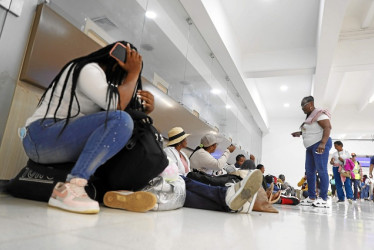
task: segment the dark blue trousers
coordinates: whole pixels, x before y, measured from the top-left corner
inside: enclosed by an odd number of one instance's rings
[[[186,188],[186,198],[184,206],[185,207],[201,209],[209,210],[230,212],[231,210],[227,205],[225,199],[226,197],[227,187],[216,186],[212,186],[196,181],[184,176],[181,177],[185,180]]]

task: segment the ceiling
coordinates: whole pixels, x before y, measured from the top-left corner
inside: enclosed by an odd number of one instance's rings
[[[374,132],[374,102],[369,102],[374,94],[374,0],[281,0],[253,0],[249,1],[233,0],[210,1],[206,0],[180,0],[226,71],[239,76],[240,80],[235,82],[235,87],[239,89],[244,85],[248,89],[249,95],[254,101],[264,123],[258,122],[259,126],[265,133],[273,127],[274,121],[285,118],[301,121],[305,118],[299,105],[303,96],[314,95],[316,106],[327,108],[332,112],[332,137],[336,139],[372,139]],[[217,44],[218,37],[225,50]],[[283,85],[289,88],[284,91],[280,90]]]
[[[173,83],[169,87],[169,95],[178,102],[183,103],[193,99],[187,106],[195,108],[208,107],[198,111],[209,116],[214,116],[218,126],[225,124],[229,132],[231,126],[226,124],[233,112],[222,112],[217,107],[223,102],[239,108],[234,115],[244,127],[254,121],[262,133],[268,133],[280,119],[293,119],[298,124],[303,121],[304,115],[300,107],[300,101],[304,96],[313,95],[317,106],[330,109],[332,113],[332,138],[372,139],[374,132],[374,102],[369,102],[374,93],[374,0],[253,0],[249,1],[235,0],[139,0],[135,1],[97,0],[51,0],[68,16],[72,16],[76,26],[83,27],[86,16],[92,19],[106,17],[115,25],[96,22],[115,40],[120,40],[124,37],[139,47],[147,64],[143,73],[149,80],[154,78],[154,72],[161,76],[165,83]],[[219,81],[232,95],[221,98],[213,97],[209,91]],[[144,19],[144,10],[157,9],[160,17],[151,23]],[[185,21],[189,16],[192,20],[193,26],[189,26]],[[201,56],[194,61],[194,54]],[[214,58],[209,57],[210,52],[214,54]],[[224,82],[227,75],[230,82]],[[198,85],[201,91],[194,91]],[[287,90],[281,90],[285,85]],[[158,44],[156,48],[151,44]]]

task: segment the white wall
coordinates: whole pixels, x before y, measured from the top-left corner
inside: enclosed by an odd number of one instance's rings
[[[25,49],[29,34],[29,30],[33,20],[36,6],[41,0],[29,0],[23,2],[22,11],[20,17],[16,16],[11,13],[6,13],[5,9],[0,7],[0,25],[4,25],[0,38],[0,53],[1,57],[0,64],[0,143],[1,143],[13,97],[14,91],[18,77],[20,65]]]
[[[284,174],[286,178],[286,181],[296,188],[298,182],[304,174],[305,170],[305,150],[301,138],[295,138],[291,136],[291,132],[299,131],[299,127],[302,122],[298,119],[289,120],[280,119],[271,121],[272,126],[271,127],[269,133],[263,136],[262,149],[262,159],[261,163],[265,166],[265,174],[271,174],[278,177],[279,174]]]

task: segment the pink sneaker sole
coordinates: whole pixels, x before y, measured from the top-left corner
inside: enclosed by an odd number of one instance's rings
[[[95,214],[99,213],[100,209],[99,206],[87,207],[72,207],[68,206],[62,202],[58,200],[51,197],[48,202],[48,205],[51,207],[57,208],[66,211],[83,214]]]

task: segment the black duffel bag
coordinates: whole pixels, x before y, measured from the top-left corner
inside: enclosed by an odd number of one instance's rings
[[[94,176],[106,184],[106,188],[109,190],[130,190],[135,191],[144,188],[150,180],[159,175],[168,165],[168,160],[163,148],[163,138],[153,125],[153,120],[143,112],[134,110],[126,110],[132,118],[134,122],[134,127],[133,134],[124,148],[104,164],[98,168]]]
[[[40,201],[48,201],[50,197],[54,187],[58,182],[64,182],[68,174],[74,165],[74,163],[58,164],[42,164],[36,163],[31,160],[28,160],[27,165],[12,179],[6,184],[5,189],[6,192],[16,197]]]
[[[188,173],[187,176],[188,178],[207,184],[213,186],[224,186],[228,183],[236,183],[241,181],[242,179],[240,176],[229,174],[220,175],[216,176],[212,176],[204,172],[194,169],[193,170],[193,171]]]
[[[75,163],[51,164],[44,164],[36,163],[29,159],[26,166],[20,170],[18,174],[5,185],[4,190],[15,197],[46,202],[48,201],[57,182],[65,182],[67,175],[69,174]],[[102,198],[106,189],[105,184],[92,177],[85,189],[85,190],[91,199],[95,199],[101,201]]]

